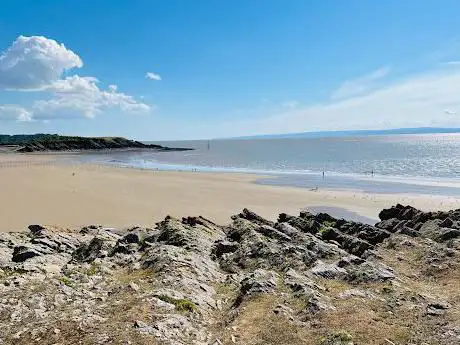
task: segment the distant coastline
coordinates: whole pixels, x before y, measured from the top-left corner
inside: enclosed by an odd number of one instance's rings
[[[339,137],[362,136],[396,135],[421,134],[451,134],[460,133],[460,128],[451,128],[429,127],[417,127],[415,128],[400,128],[376,130],[354,130],[332,131],[318,131],[294,133],[272,134],[247,136],[233,137],[227,139],[276,139],[299,138],[320,138]]]

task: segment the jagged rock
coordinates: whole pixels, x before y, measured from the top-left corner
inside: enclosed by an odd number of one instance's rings
[[[339,230],[331,227],[325,227],[321,233],[321,239],[330,241],[332,240],[340,243],[341,247],[350,253],[356,255],[360,256],[364,254],[367,250],[372,248],[372,245],[366,241],[360,239],[351,235],[345,234]]]
[[[332,305],[328,303],[322,298],[320,298],[320,297],[316,295],[308,299],[306,306],[306,311],[311,314],[314,314],[319,312],[335,310],[336,308]]]
[[[316,284],[312,279],[305,275],[297,272],[293,269],[288,269],[284,276],[284,284],[291,289],[295,296],[300,297],[306,297],[308,298],[315,294],[315,290],[323,289]]]
[[[278,305],[273,309],[273,313],[277,315],[282,315],[287,318],[291,320],[291,321],[294,320],[293,313],[294,315],[294,310],[291,308],[285,305]]]
[[[213,249],[213,254],[217,257],[221,257],[223,254],[235,252],[238,248],[238,243],[232,242],[233,241],[219,240],[221,241],[217,241]]]
[[[301,217],[289,216],[285,214],[281,214],[278,220],[279,223],[286,223],[299,230],[303,232],[307,232],[313,234],[317,233],[321,228],[321,224],[315,220],[314,216],[308,217],[306,213],[301,213]]]
[[[447,228],[441,228],[438,235],[437,240],[442,242],[457,238],[459,238],[460,236],[460,230]]]
[[[268,271],[261,269],[257,269],[247,277],[241,281],[240,295],[239,298],[240,300],[247,296],[251,296],[256,294],[260,294],[273,293],[277,285],[277,280],[279,279],[279,275],[272,271]]]
[[[454,224],[454,222],[448,217],[446,218],[440,222],[439,226],[442,227],[449,228],[453,226]]]
[[[83,244],[79,247],[77,249],[71,256],[77,261],[86,262],[90,262],[95,260],[101,253],[102,248],[104,244],[103,240],[95,236],[88,244]]]
[[[327,264],[323,262],[320,260],[318,260],[315,265],[315,266],[311,268],[311,272],[315,275],[323,277],[329,279],[344,279],[346,278],[348,274],[346,270],[344,268],[340,267],[335,264]]]
[[[234,220],[237,217],[248,220],[255,223],[256,224],[261,225],[265,225],[273,227],[274,223],[261,217],[255,213],[245,208],[244,208],[242,212],[238,215],[233,217]]]
[[[22,262],[28,259],[41,255],[39,252],[34,249],[24,246],[15,246],[14,249],[12,257],[12,261],[15,262]]]
[[[279,240],[290,241],[291,237],[287,235],[282,232],[277,230],[271,226],[263,225],[256,230],[260,233],[270,238],[273,238]]]
[[[154,334],[155,332],[154,328],[150,326],[144,322],[139,320],[136,320],[134,324],[134,327],[138,329],[140,333]]]
[[[28,228],[33,235],[36,236],[41,234],[42,232],[42,231],[46,230],[46,228],[40,225],[29,225]]]
[[[388,220],[386,219],[396,218],[401,220],[403,219],[410,220],[408,219],[413,219],[420,211],[410,206],[404,206],[400,204],[397,204],[397,205],[390,208],[391,209],[386,209],[382,210],[379,214],[379,218],[382,220]]]
[[[443,301],[437,301],[439,302],[434,302],[427,305],[426,311],[427,315],[436,316],[444,315],[446,312],[451,306],[447,303]]]
[[[420,232],[416,230],[406,226],[404,226],[399,229],[398,229],[397,233],[403,234],[412,237],[416,237],[420,235]]]
[[[357,237],[373,245],[375,245],[382,242],[391,235],[390,232],[371,226],[367,225],[365,225],[357,227]]]
[[[382,265],[366,261],[366,262],[356,266],[352,266],[348,268],[348,274],[349,272],[348,280],[355,282],[382,282],[394,279],[395,277],[394,273],[389,268]]]
[[[401,222],[399,219],[395,218],[390,218],[381,221],[374,225],[377,227],[391,232],[395,232],[392,230]]]
[[[89,226],[77,232],[52,227],[32,226],[31,233],[0,233],[0,340],[6,344],[17,342],[17,336],[24,344],[40,341],[48,345],[56,343],[55,337],[74,340],[76,332],[83,334],[82,341],[89,343],[123,343],[140,335],[153,343],[176,345],[208,345],[219,339],[244,343],[247,322],[255,329],[273,325],[273,332],[280,325],[289,332],[302,334],[300,327],[312,327],[316,334],[327,334],[325,338],[311,340],[325,344],[351,344],[351,338],[327,331],[323,326],[329,316],[336,318],[351,312],[369,314],[366,307],[371,299],[379,315],[368,320],[372,330],[378,325],[386,329],[415,328],[424,338],[409,339],[414,343],[454,344],[458,340],[454,325],[458,301],[452,292],[460,265],[460,240],[456,239],[460,217],[460,210],[441,212],[422,212],[407,206],[397,205],[375,227],[332,217],[325,214],[314,215],[303,211],[298,217],[281,213],[276,223],[267,220],[248,210],[236,215],[228,226],[220,226],[202,217],[167,218],[154,228],[108,229],[101,226]],[[437,280],[446,288],[432,289]],[[29,250],[38,255],[27,258]],[[258,325],[259,316],[263,317],[264,323]],[[414,317],[402,319],[407,312]],[[24,254],[24,261],[14,262]],[[117,338],[120,329],[124,339]],[[365,337],[365,328],[358,331]],[[353,310],[342,309],[351,305]],[[423,295],[428,290],[433,295]]]
[[[400,213],[399,204],[395,207],[391,207],[390,209],[384,209],[380,212],[378,216],[381,221],[383,221],[391,219],[399,219],[398,217]]]
[[[278,223],[275,225],[276,229],[285,234],[291,238],[297,235],[299,231],[296,228],[289,224],[285,222],[280,222],[282,223]]]
[[[425,237],[435,240],[438,236],[441,228],[440,225],[441,221],[438,219],[432,219],[434,220],[429,220],[423,224],[419,231],[422,236]]]
[[[339,261],[337,262],[337,266],[342,268],[347,267],[351,265],[359,265],[365,262],[366,261],[362,258],[352,255],[346,255],[348,256],[341,257]]]
[[[337,220],[335,218],[330,215],[326,213],[319,213],[314,216],[314,217],[319,223],[330,222],[328,223],[333,223]],[[304,218],[306,214],[304,212]]]
[[[126,243],[118,242],[109,253],[110,256],[115,256],[113,255],[119,254],[130,255],[136,253],[136,252],[139,248],[137,244],[138,243]]]
[[[132,244],[130,243],[138,244],[140,241],[140,237],[138,233],[133,232],[129,232],[120,239],[119,241],[123,243]]]

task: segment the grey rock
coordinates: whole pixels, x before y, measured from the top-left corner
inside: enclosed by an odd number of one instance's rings
[[[304,274],[300,274],[293,269],[288,269],[284,276],[284,284],[293,292],[295,296],[300,297],[306,297],[308,298],[315,294],[316,290],[321,289],[313,280]]]
[[[409,227],[405,226],[404,226],[397,230],[398,233],[406,235],[412,237],[416,237],[420,235],[419,231],[417,231]]]
[[[45,232],[46,228],[40,225],[29,225],[28,228],[32,234],[32,235],[37,236],[41,235],[44,230]]]
[[[447,310],[451,307],[451,305],[443,301],[437,301],[431,303],[427,305],[426,311],[427,315],[436,316],[440,316],[445,314]]]
[[[291,237],[282,232],[277,230],[271,226],[263,225],[256,230],[260,233],[270,238],[271,238],[283,241],[290,241]]]
[[[389,218],[391,219],[386,219],[379,222],[380,223],[375,224],[376,227],[387,230],[387,231],[394,232],[393,230],[400,222],[400,220],[396,218]]]
[[[347,270],[334,264],[327,264],[323,262],[320,260],[318,260],[315,265],[315,266],[311,268],[311,272],[315,275],[323,277],[329,279],[344,279],[346,278],[348,274]]]
[[[447,228],[451,228],[454,224],[453,220],[448,217],[446,218],[439,223],[439,226],[442,227]]]
[[[279,279],[279,275],[275,272],[261,269],[257,269],[247,277],[241,281],[240,295],[240,299],[241,299],[247,296],[251,296],[256,294],[260,294],[273,293],[277,286],[277,280]]]
[[[24,246],[15,246],[14,249],[12,256],[12,261],[15,262],[23,262],[27,260],[28,259],[42,255],[37,250]]]
[[[389,267],[383,265],[366,261],[360,265],[354,266],[348,268],[348,280],[355,282],[382,282],[391,280],[395,278],[394,274]]]
[[[102,249],[104,243],[102,239],[95,236],[88,244],[83,244],[76,249],[72,256],[76,261],[85,262],[89,262],[93,261],[101,255]]]
[[[235,252],[238,248],[238,243],[230,241],[224,240],[221,240],[217,241],[213,249],[213,254],[217,257],[221,257],[223,254]]]
[[[240,218],[248,220],[255,223],[255,224],[262,225],[266,225],[272,227],[275,225],[274,222],[267,220],[253,212],[245,208],[244,208],[242,212],[236,216],[232,218],[240,217]]]

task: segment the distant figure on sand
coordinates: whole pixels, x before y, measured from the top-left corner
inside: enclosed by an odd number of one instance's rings
[[[322,172],[322,177],[324,180],[325,174],[324,169]]]

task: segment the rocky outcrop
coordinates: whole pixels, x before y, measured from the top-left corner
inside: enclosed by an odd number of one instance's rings
[[[17,146],[16,152],[58,151],[104,150],[113,149],[154,149],[160,151],[180,151],[191,150],[186,148],[170,148],[152,144],[145,144],[141,142],[119,137],[89,137],[63,136],[52,134],[38,134],[34,135],[0,136],[0,145],[13,145]]]
[[[230,224],[221,226],[203,217],[167,218],[150,228],[110,229],[95,225],[73,230],[31,225],[28,233],[0,233],[0,344],[75,344],[80,343],[103,344],[119,343],[128,344],[305,344],[353,344],[356,336],[356,343],[370,344],[395,343],[422,343],[452,344],[460,339],[459,308],[456,289],[449,290],[460,275],[459,248],[454,230],[458,230],[459,211],[425,213],[410,207],[398,205],[381,213],[381,222],[374,226],[334,218],[327,214],[303,212],[296,216],[281,213],[276,221],[267,220],[246,209],[233,217]],[[359,323],[346,322],[351,312]],[[445,285],[436,293],[438,284]],[[265,339],[256,343],[253,339]]]
[[[384,229],[393,233],[402,233],[414,237],[419,237],[429,238],[438,242],[443,242],[460,238],[460,209],[448,211],[448,212],[441,211],[437,212],[425,212],[418,210],[411,206],[404,206],[399,204],[388,209],[382,210],[379,215],[381,221],[375,225],[377,228]]]

